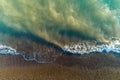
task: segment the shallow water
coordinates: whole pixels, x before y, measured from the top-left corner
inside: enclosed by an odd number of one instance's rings
[[[75,54],[80,54],[99,53],[103,53],[101,52],[108,53],[115,53],[119,54],[120,52],[120,44],[119,40],[115,40],[111,41],[111,37],[115,37],[119,38],[120,23],[120,0],[88,0],[63,0],[65,1],[57,0],[36,0],[32,1],[26,0],[1,0],[0,3],[0,34],[7,35],[7,37],[24,38],[22,39],[27,38],[32,41],[37,43],[38,45],[40,44],[44,45],[45,43],[47,47],[54,47],[50,45],[58,45],[63,51],[64,52],[69,52]],[[22,56],[25,60],[30,61],[35,61],[39,63],[40,63],[44,63],[44,60],[41,62],[36,57],[38,53],[31,52],[32,54],[31,56],[27,57],[25,52],[24,50],[20,52],[10,46],[1,44],[0,47],[0,54],[3,55],[18,55]],[[98,44],[94,43],[93,45],[87,44],[86,44],[88,40],[89,42],[93,41],[94,40],[97,42],[103,42],[103,44]],[[85,42],[81,44],[81,42],[77,44],[69,44],[72,43],[78,43],[75,41],[80,41],[80,40],[84,41],[85,40],[86,42]],[[2,35],[2,37],[0,37],[0,41],[4,40]],[[47,53],[50,51],[46,49]],[[47,55],[44,56],[48,56],[48,53]],[[38,54],[41,55],[41,53]]]
[[[63,0],[65,1],[57,0],[36,0],[32,1],[26,0],[15,0],[17,1],[11,0],[1,0],[0,3],[0,32],[10,34],[8,33],[12,33],[12,37],[14,35],[16,36],[20,34],[25,35],[23,34],[27,34],[26,36],[30,34],[32,34],[47,41],[61,46],[61,44],[62,42],[59,41],[63,41],[63,42],[67,40],[69,41],[70,39],[74,38],[78,40],[81,39],[92,40],[96,40],[100,42],[108,42],[111,37],[119,37],[120,24],[120,0],[73,0]],[[75,41],[73,40],[72,40],[73,42]],[[34,8],[33,6],[34,4]]]

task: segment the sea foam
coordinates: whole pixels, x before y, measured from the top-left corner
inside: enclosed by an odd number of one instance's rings
[[[17,50],[9,46],[5,45],[2,45],[1,43],[0,48],[0,55],[7,55],[18,56],[22,56],[25,61],[34,61],[38,63],[47,63],[49,62],[41,61],[37,60],[36,54],[33,53],[33,55],[28,57],[26,57],[26,53],[24,53],[24,51],[19,53],[18,51],[17,53]]]
[[[0,54],[5,55],[9,55],[7,54],[12,55],[19,55],[19,53],[17,53],[17,51],[9,46],[4,45],[0,45]]]
[[[97,53],[118,53],[119,55],[120,51],[120,41],[118,40],[113,40],[107,44],[92,44],[82,43],[70,45],[66,45],[63,47],[63,51],[68,52],[75,54],[82,54],[80,55],[84,54]]]

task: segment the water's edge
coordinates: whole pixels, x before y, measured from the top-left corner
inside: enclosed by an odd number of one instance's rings
[[[82,43],[70,45],[66,45],[62,48],[61,49],[63,53],[70,55],[70,54],[75,55],[80,55],[94,53],[112,53],[119,54],[120,52],[120,41],[118,40],[113,40],[108,44],[94,44]],[[51,62],[41,61],[37,59],[37,55],[34,53],[30,56],[28,57],[24,51],[23,52],[19,52],[15,49],[9,46],[5,45],[2,45],[1,43],[0,48],[0,55],[10,55],[17,56],[15,55],[22,56],[25,61],[34,61],[38,63],[49,63]]]

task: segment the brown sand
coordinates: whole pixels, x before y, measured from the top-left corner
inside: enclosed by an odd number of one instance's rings
[[[3,44],[6,44],[11,46],[19,51],[24,51],[28,54],[26,55],[31,55],[31,53],[36,52],[38,55],[39,59],[43,58],[43,60],[49,61],[51,62],[52,60],[52,63],[46,64],[39,64],[33,61],[26,61],[20,56],[1,55],[0,58],[0,80],[120,80],[120,59],[113,56],[114,55],[106,54],[93,54],[80,56],[66,55],[62,55],[62,52],[58,51],[60,50],[53,49],[55,48],[51,46],[44,45],[23,37],[15,38],[17,37],[10,37],[12,36],[6,38],[6,36],[0,35],[1,38],[2,36],[2,40],[1,40]]]
[[[87,58],[91,56],[86,56],[86,55],[81,57],[75,56],[73,56],[63,55],[56,60],[57,61],[52,63],[46,64],[39,64],[35,62],[32,61],[28,62],[24,61],[21,57],[17,56],[6,56],[2,55],[4,56],[0,56],[0,61],[1,65],[0,70],[0,80],[119,80],[120,78],[120,68],[118,64],[114,62],[113,65],[109,65],[111,64],[109,59],[111,59],[111,61],[117,61],[113,58],[115,57],[111,58],[111,56],[108,57],[104,55],[106,59],[106,62],[104,62],[104,58],[101,58],[101,64],[100,61],[98,65],[97,63],[96,66],[101,66],[101,68],[99,67],[95,67],[95,62],[91,61],[96,59],[93,56],[92,59],[89,63],[92,64],[88,66],[88,61],[86,60],[91,60]],[[103,55],[99,55],[99,57],[103,57]],[[86,61],[81,61],[81,60],[85,60]],[[90,67],[94,66],[93,67],[93,68]],[[101,65],[104,64],[106,65]]]
[[[0,69],[0,79],[3,80],[119,80],[120,78],[120,72],[117,72],[120,71],[120,69],[109,68],[109,69],[116,70],[116,71],[112,71],[108,70],[108,67],[107,68],[103,68],[95,70],[91,70],[83,68],[84,69],[75,69],[75,67],[71,68],[66,67],[55,64],[47,64],[43,65],[37,66],[19,67],[14,67],[4,68]]]

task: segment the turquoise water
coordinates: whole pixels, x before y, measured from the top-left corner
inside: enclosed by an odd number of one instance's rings
[[[117,38],[119,39],[120,35],[120,0],[0,0],[0,34],[4,34],[10,36],[8,37],[13,37],[13,36],[18,38],[23,36],[37,42],[38,41],[42,43],[49,42],[47,43],[52,43],[56,45],[59,45],[63,50],[77,54],[75,53],[82,54],[86,53],[88,54],[94,52],[104,52],[108,53],[111,52],[116,53],[120,53],[120,48],[116,46],[116,42],[111,42],[112,37],[113,38]],[[21,55],[22,55],[25,60],[32,60],[37,61],[34,54],[33,55],[30,59],[27,59],[24,54],[19,53],[14,49],[6,45],[5,46],[1,45],[0,49],[1,47],[0,54]],[[84,47],[84,50],[78,49],[80,46],[79,44],[75,44],[70,46],[65,46],[63,45],[68,45],[67,42],[72,43],[80,40],[84,40],[89,41],[93,40],[97,42],[102,42],[108,44],[103,44],[95,46],[96,45],[84,45],[80,47]],[[117,46],[119,46],[119,41],[118,39],[117,42]],[[89,50],[85,50],[89,47],[90,47]],[[3,37],[0,37],[0,42],[2,38]]]
[[[28,33],[33,34],[45,40],[56,44],[61,45],[61,43],[59,42],[62,38],[64,42],[64,38],[61,37],[63,36],[69,39],[73,38],[73,37],[79,40],[80,39],[94,40],[102,42],[108,42],[111,37],[119,37],[120,32],[119,34],[120,26],[119,28],[120,18],[120,0],[73,0],[36,0],[32,1],[28,0],[1,0],[0,3],[0,23],[5,25],[6,26],[0,25],[0,29],[3,34],[5,32],[1,29],[5,30],[10,28],[13,31],[18,32],[22,34],[25,33],[30,34]],[[10,31],[7,30],[9,35],[9,33]]]

